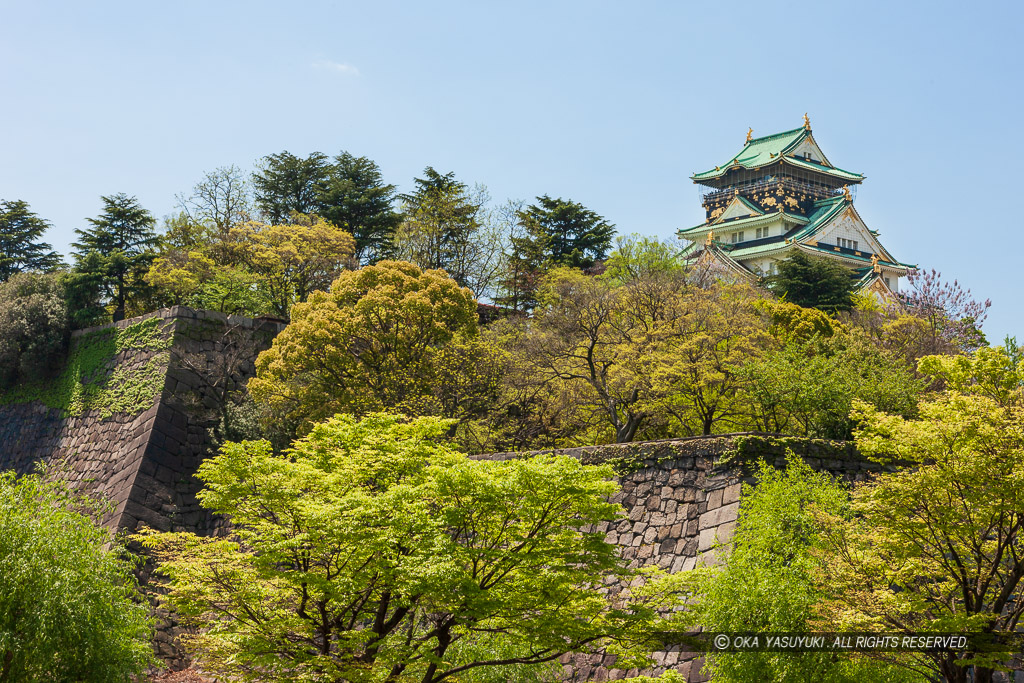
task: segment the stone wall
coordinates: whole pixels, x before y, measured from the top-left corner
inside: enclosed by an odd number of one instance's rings
[[[116,505],[104,521],[113,528],[134,530],[140,521],[161,530],[178,529],[202,532],[209,527],[209,521],[195,504],[196,481],[192,475],[208,451],[208,430],[217,381],[239,385],[254,374],[253,360],[283,326],[277,323],[190,309],[180,306],[112,324],[74,332],[73,341],[108,328],[125,328],[151,318],[160,318],[162,335],[170,341],[170,353],[149,349],[126,349],[116,354],[106,368],[107,375],[137,371],[156,357],[164,384],[149,404],[137,412],[105,415],[98,409],[87,410],[78,415],[67,415],[40,402],[0,405],[0,469],[12,469],[23,473],[32,471],[38,463],[46,463],[55,475],[71,481],[80,490],[104,495]],[[245,358],[232,368],[222,367],[229,348],[243,346]]]
[[[632,567],[655,565],[673,573],[694,568],[698,564],[715,562],[713,545],[730,540],[736,525],[743,483],[753,483],[752,467],[761,458],[777,467],[785,467],[786,450],[791,450],[817,470],[826,470],[849,481],[862,481],[881,467],[861,457],[849,443],[793,438],[751,433],[544,451],[569,455],[589,464],[611,463],[619,474],[620,491],[612,499],[625,507],[625,516],[616,523],[603,523],[598,530],[605,533],[608,542],[617,544]],[[561,659],[565,681],[598,681],[619,680],[638,675],[658,676],[673,667],[691,681],[707,681],[700,672],[703,662],[698,653],[671,648],[654,654],[657,666],[643,670],[612,669],[613,656],[567,655]],[[536,455],[508,453],[478,457],[498,460]]]
[[[41,462],[51,468],[52,475],[64,478],[81,491],[104,496],[115,505],[102,521],[115,530],[132,532],[142,523],[156,529],[210,533],[223,524],[198,505],[199,481],[193,476],[202,460],[211,453],[209,431],[217,423],[218,408],[226,392],[241,387],[255,372],[254,359],[283,327],[282,323],[220,314],[177,306],[133,319],[76,332],[73,341],[112,327],[121,329],[157,317],[168,350],[124,349],[113,356],[105,369],[108,377],[136,372],[156,358],[160,384],[151,399],[136,412],[105,414],[99,409],[87,410],[76,416],[39,402],[0,405],[0,468],[30,473]],[[153,563],[147,562],[140,571],[140,580],[152,603],[159,623],[153,644],[159,656],[175,669],[188,664],[174,640],[180,631],[174,615],[159,607],[152,593],[160,591],[160,582],[152,580]]]
[[[224,394],[253,376],[255,357],[284,326],[278,321],[256,320],[176,307],[113,325],[122,329],[149,318],[158,317],[170,348],[162,357],[154,350],[124,350],[111,359],[106,373],[138,369],[158,358],[163,381],[151,402],[135,412],[105,415],[94,409],[72,417],[39,402],[0,405],[0,469],[32,470],[37,462],[49,463],[82,490],[105,494],[117,505],[104,522],[114,528],[132,532],[141,522],[160,530],[185,530],[202,534],[214,532],[220,523],[197,505],[198,480],[193,476],[202,460],[211,453],[209,431],[216,423]],[[735,434],[557,450],[587,463],[612,463],[619,475],[620,490],[614,498],[627,510],[622,520],[599,528],[633,566],[656,565],[673,572],[691,569],[699,562],[714,561],[712,545],[730,539],[736,525],[743,482],[751,480],[751,466],[761,457],[780,467],[790,449],[817,469],[823,469],[850,480],[862,480],[880,467],[859,457],[851,444],[756,434]],[[704,681],[699,672],[702,662],[698,654],[670,648],[654,654],[658,666],[644,671],[611,669],[612,657],[566,656],[562,661],[566,681],[617,680],[638,674],[658,675],[673,667],[692,681]],[[154,642],[159,655],[175,667],[185,663],[172,640],[179,631],[172,614],[158,609],[161,625]],[[477,457],[501,460],[532,455],[508,452]],[[143,570],[142,581],[149,581],[152,565]],[[111,326],[76,332],[79,337]]]

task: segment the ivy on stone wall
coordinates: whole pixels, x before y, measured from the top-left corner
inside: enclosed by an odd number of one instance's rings
[[[79,415],[89,410],[97,410],[102,420],[117,414],[136,414],[150,407],[163,387],[166,367],[169,361],[172,338],[167,329],[168,323],[154,316],[122,328],[110,327],[97,330],[73,339],[62,371],[54,380],[19,385],[0,395],[0,404],[23,403],[38,401],[69,416]],[[124,363],[132,354],[146,359],[140,363]]]

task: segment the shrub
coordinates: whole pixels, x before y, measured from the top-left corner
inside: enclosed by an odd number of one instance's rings
[[[153,663],[147,605],[137,602],[133,564],[116,544],[110,550],[111,534],[71,507],[93,507],[86,501],[73,497],[63,486],[46,482],[38,475],[18,477],[11,472],[0,473],[0,681],[127,681]]]
[[[70,331],[68,311],[59,274],[22,273],[14,275],[10,280],[0,285],[0,390],[19,382],[42,379],[52,374],[55,368],[59,368],[67,349]]]

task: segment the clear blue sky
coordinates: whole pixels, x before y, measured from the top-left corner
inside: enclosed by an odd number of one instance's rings
[[[1023,11],[1019,2],[506,2],[63,2],[0,2],[0,199],[23,199],[55,226],[48,239],[65,254],[75,229],[100,211],[100,194],[133,194],[159,218],[174,210],[174,194],[188,191],[205,171],[233,163],[248,170],[259,157],[280,151],[366,154],[380,165],[386,180],[406,189],[426,165],[487,185],[496,201],[550,194],[582,202],[627,231],[666,237],[703,219],[697,191],[687,176],[719,163],[739,150],[749,126],[759,135],[797,127],[807,110],[817,139],[833,163],[868,176],[857,197],[858,210],[898,259],[942,270],[994,304],[985,330],[993,342],[1010,332],[1024,338],[1022,200]]]

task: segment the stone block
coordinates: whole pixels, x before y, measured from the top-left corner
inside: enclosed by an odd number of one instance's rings
[[[741,483],[736,483],[728,486],[724,489],[723,504],[729,504],[739,501],[741,490]]]

